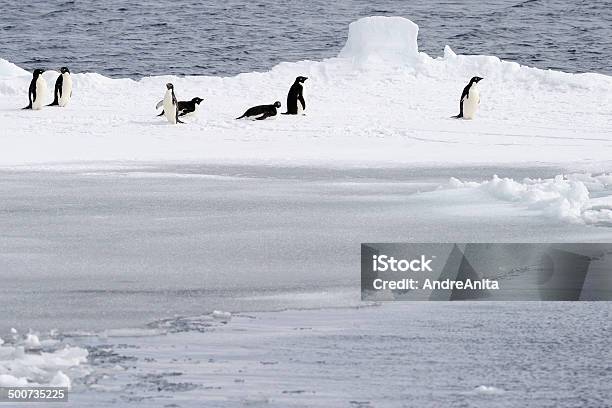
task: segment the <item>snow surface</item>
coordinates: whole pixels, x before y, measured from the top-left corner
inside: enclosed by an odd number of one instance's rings
[[[71,407],[197,407],[330,407],[393,408],[397,407],[466,406],[482,408],[607,406],[612,389],[609,338],[611,304],[606,302],[394,302],[380,306],[370,305],[357,309],[340,309],[238,314],[228,323],[219,322],[209,315],[164,320],[150,326],[165,332],[163,336],[112,337],[108,336],[66,337],[64,341],[76,345],[85,344],[90,351],[89,364],[74,372],[73,391],[66,406]]]
[[[266,315],[260,321],[231,309],[261,304],[275,310],[299,303],[318,306],[348,305],[346,286],[354,284],[354,266],[360,241],[447,240],[608,240],[611,214],[612,118],[610,111],[612,77],[595,74],[570,74],[525,67],[490,56],[457,56],[449,47],[436,59],[418,51],[418,26],[403,18],[372,17],[351,24],[347,44],[336,59],[282,63],[267,72],[242,74],[235,77],[150,77],[139,80],[111,79],[95,73],[74,73],[74,97],[68,107],[24,112],[30,75],[7,60],[0,60],[0,159],[3,201],[2,223],[6,282],[0,289],[4,325],[41,320],[40,308],[72,325],[98,317],[101,322],[137,320],[177,308],[225,308],[204,318],[175,318],[149,328],[105,329],[102,334],[76,331],[81,345],[53,335],[11,333],[0,341],[0,385],[47,384],[81,387],[74,405],[111,406],[119,393],[127,403],[163,406],[176,399],[199,406],[204,398],[224,406],[264,405],[367,406],[384,392],[403,401],[413,394],[402,376],[413,371],[422,407],[441,399],[488,398],[482,406],[512,406],[533,385],[519,373],[507,373],[521,357],[527,365],[551,354],[523,354],[535,332],[543,341],[591,323],[589,340],[604,343],[595,313],[607,314],[607,307],[576,305],[585,314],[568,323],[565,309],[552,311],[565,316],[561,330],[547,315],[527,314],[512,305],[484,306],[473,315],[468,309],[460,336],[446,335],[454,306],[440,314],[396,305],[378,309],[323,310]],[[275,121],[243,122],[233,120],[249,106],[283,99],[297,75],[306,75],[307,116],[278,116]],[[601,344],[585,357],[583,340],[564,351],[565,359],[549,360],[536,392],[541,399],[555,397],[568,372],[578,372],[585,359],[594,366],[602,362]],[[172,126],[157,116],[153,105],[163,96],[166,82],[173,82],[179,99],[204,98],[201,110],[186,125]],[[483,76],[480,113],[475,121],[453,120],[461,90],[473,75]],[[395,324],[411,311],[416,319],[434,319],[435,328],[427,338],[420,329],[409,335]],[[475,344],[485,346],[475,371],[473,363],[445,366],[444,359]],[[493,166],[513,166],[513,173],[555,166],[558,176],[493,176],[486,172]],[[400,350],[390,365],[378,364],[380,381],[367,381],[373,360],[387,357],[380,344]],[[222,170],[166,168],[174,162],[223,163]],[[428,344],[434,360],[415,366],[405,349],[425,350]],[[342,173],[320,177],[314,167],[369,170],[355,177]],[[522,318],[515,325],[495,327],[497,316],[491,309]],[[487,357],[508,346],[507,363],[492,369]],[[422,177],[426,166],[449,169],[444,181]],[[184,291],[195,279],[208,290],[213,286],[223,295]],[[469,380],[437,377],[439,389],[426,388],[441,372],[470,375]],[[373,167],[402,169],[376,179]],[[587,396],[595,405],[609,381]],[[237,300],[240,285],[258,289]],[[240,256],[227,263],[228,248],[240,250]],[[321,287],[332,282],[343,289],[326,292]],[[58,73],[46,72],[44,77],[51,87]],[[21,306],[25,286],[30,292],[29,304]],[[492,343],[490,351],[478,336],[484,333]],[[176,367],[185,380],[170,381]],[[526,321],[539,330],[519,331]],[[298,254],[300,259],[278,257],[278,253]],[[32,291],[32,279],[47,290]],[[563,401],[577,402],[569,390]],[[321,389],[303,387],[308,380]],[[229,171],[227,164],[246,166]],[[219,330],[208,337],[211,325]],[[456,339],[468,342],[455,348]],[[271,262],[260,261],[271,252]]]
[[[609,165],[612,151],[612,115],[609,108],[612,96],[612,77],[596,74],[571,74],[525,67],[490,56],[455,55],[447,46],[443,57],[434,58],[418,52],[417,37],[418,27],[409,20],[398,17],[369,17],[351,24],[346,45],[338,57],[322,61],[306,61],[279,64],[268,72],[247,73],[228,78],[196,76],[188,77],[158,76],[138,80],[107,78],[95,73],[74,73],[74,99],[66,109],[48,108],[40,112],[20,111],[27,103],[27,91],[30,78],[21,70],[3,59],[0,66],[0,120],[3,130],[0,140],[0,166],[55,162],[118,160],[183,161],[265,164],[342,166],[349,165],[435,165],[525,163],[561,163],[599,171],[603,164]],[[285,99],[289,87],[298,74],[310,77],[305,86],[306,116],[280,116],[274,120],[253,123],[234,121],[235,117],[251,106]],[[154,105],[163,96],[166,82],[174,82],[178,99],[205,98],[199,114],[183,126],[171,126],[156,115]],[[474,75],[482,76],[480,116],[474,121],[451,120],[449,116],[457,114],[459,96],[467,81]],[[58,74],[51,71],[44,74],[50,87]]]

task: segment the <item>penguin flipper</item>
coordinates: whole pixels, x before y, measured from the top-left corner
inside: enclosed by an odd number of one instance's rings
[[[156,105],[156,109],[159,109],[163,104],[163,100],[159,101]]]
[[[157,115],[159,117],[164,115],[165,113],[165,112],[163,109],[161,113]]]

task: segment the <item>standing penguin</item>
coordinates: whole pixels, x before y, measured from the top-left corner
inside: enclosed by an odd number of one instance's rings
[[[483,78],[475,76],[470,81],[463,91],[460,100],[460,113],[452,118],[458,118],[473,119],[479,106],[480,102],[480,98],[479,93],[478,84]]]
[[[178,109],[178,105],[176,97],[174,93],[174,88],[172,83],[167,83],[166,86],[167,89],[163,100],[156,105],[156,109],[163,106],[164,110],[164,114],[167,119],[169,123],[173,124],[180,123],[185,123],[178,119],[179,110]]]
[[[55,83],[54,94],[54,99],[52,103],[47,106],[56,106],[65,107],[68,103],[72,95],[72,81],[69,69],[66,67],[62,67],[59,75]]]
[[[38,110],[42,109],[43,105],[43,100],[45,99],[47,92],[47,84],[45,80],[42,75],[45,71],[41,69],[35,69],[33,72],[33,78],[30,84],[29,89],[28,95],[29,99],[29,105],[22,109],[29,109]]]
[[[287,98],[287,112],[282,114],[288,115],[286,114],[296,115],[301,113],[305,110],[306,106],[305,101],[303,95],[303,83],[309,78],[301,76],[298,76],[295,80],[289,91]]]

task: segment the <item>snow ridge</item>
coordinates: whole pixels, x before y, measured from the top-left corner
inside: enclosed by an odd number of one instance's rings
[[[451,188],[474,188],[482,190],[500,200],[520,203],[530,209],[538,210],[547,216],[571,222],[591,225],[612,226],[612,174],[593,175],[587,174],[579,174],[559,175],[550,179],[537,179],[525,178],[522,182],[509,178],[501,178],[496,175],[491,179],[480,183],[476,182],[464,182],[455,178],[450,179],[449,184]],[[600,197],[591,197],[596,194]]]

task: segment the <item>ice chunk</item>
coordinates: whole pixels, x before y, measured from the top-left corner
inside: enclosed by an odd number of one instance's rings
[[[491,179],[481,183],[473,182],[465,182],[452,177],[449,181],[449,188],[479,188],[497,199],[524,204],[529,208],[541,211],[544,215],[572,222],[594,225],[612,225],[612,198],[612,192],[610,174],[593,176],[589,174],[572,174],[568,175],[559,175],[550,179],[534,179],[526,178],[520,182],[510,178],[501,178],[496,175]],[[591,190],[599,193],[603,197],[591,198]],[[603,196],[602,191],[608,194]]]
[[[26,349],[39,349],[41,348],[41,344],[39,339],[37,335],[32,334],[28,334],[25,340],[24,341],[24,345]]]
[[[225,312],[216,310],[212,312],[212,317],[215,319],[222,321],[227,321],[231,320],[232,314],[229,312]]]
[[[0,374],[0,387],[23,387],[28,385],[28,382],[26,378],[22,377],[19,378],[11,375],[5,374]]]
[[[71,382],[70,378],[61,371],[58,371],[53,377],[51,380],[49,384],[50,386],[59,387],[64,387],[71,388]]]
[[[502,389],[491,386],[488,386],[482,385],[477,387],[473,390],[474,395],[475,394],[486,395],[499,395],[504,393],[505,391]]]
[[[70,370],[74,369],[87,361],[88,351],[82,348],[66,346],[46,352],[40,352],[41,344],[47,340],[40,341],[37,335],[29,334],[18,344],[0,344],[0,386],[27,386],[46,385],[66,387],[71,387],[71,382],[68,374]],[[38,352],[28,352],[27,349],[38,349]]]
[[[444,59],[449,59],[457,56],[457,54],[453,51],[449,45],[446,45],[444,49]]]
[[[371,62],[379,62],[390,63],[394,65],[409,64],[415,61],[418,56],[418,46],[417,42],[418,26],[410,20],[400,17],[392,17],[374,16],[360,19],[350,24],[349,29],[348,40],[338,56],[342,58],[351,58],[362,65]]]

